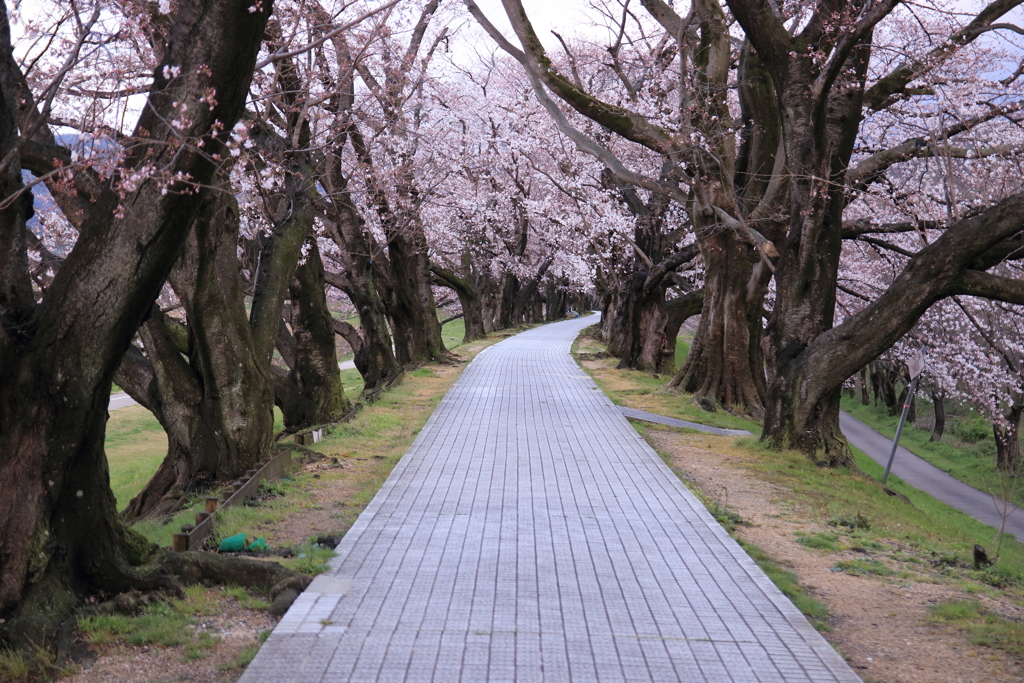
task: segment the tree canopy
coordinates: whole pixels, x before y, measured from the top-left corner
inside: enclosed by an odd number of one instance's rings
[[[761,0],[611,0],[589,3],[593,31],[540,35],[520,0],[502,0],[508,33],[472,0],[58,2],[42,0],[37,13],[0,4],[0,490],[0,639],[43,637],[91,591],[159,587],[175,579],[123,520],[168,512],[183,495],[244,471],[271,449],[275,404],[290,431],[339,420],[352,406],[337,372],[338,354],[351,352],[364,384],[348,393],[376,393],[418,362],[451,360],[441,334],[442,317],[462,316],[468,338],[593,307],[603,312],[598,332],[622,366],[664,375],[667,386],[764,421],[762,438],[776,448],[798,448],[819,464],[853,466],[838,424],[840,389],[872,363],[898,364],[923,343],[932,350],[927,380],[933,392],[979,405],[1005,444],[997,466],[1015,472],[1022,386],[1024,203],[1020,164],[1024,150],[1024,64],[1018,0],[971,3],[840,0],[765,2]],[[140,495],[117,511],[108,483],[103,438],[112,380],[158,417],[169,437],[168,457]],[[679,327],[697,315],[688,358],[674,357]]]

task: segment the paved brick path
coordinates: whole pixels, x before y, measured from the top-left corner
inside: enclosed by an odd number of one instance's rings
[[[850,669],[684,487],[568,355],[570,342],[592,317],[536,328],[486,350],[465,370],[378,494],[343,540],[332,566],[293,605],[241,679],[242,683],[297,681],[457,682],[752,681],[859,681]]]

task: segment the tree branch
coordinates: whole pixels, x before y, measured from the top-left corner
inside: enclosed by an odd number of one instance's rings
[[[1020,5],[1024,0],[994,0],[969,23],[951,36],[941,45],[933,49],[920,59],[915,59],[905,62],[878,81],[865,92],[862,105],[876,112],[888,106],[904,92],[908,84],[916,78],[942,64],[960,48],[972,42],[998,19]]]
[[[951,294],[972,296],[1015,304],[1024,305],[1024,281],[973,270],[967,270],[962,275],[959,281],[954,287]]]

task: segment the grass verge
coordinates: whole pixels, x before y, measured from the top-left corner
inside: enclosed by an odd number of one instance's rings
[[[931,608],[931,617],[934,622],[959,629],[967,633],[973,645],[1000,649],[1024,658],[1024,625],[1007,620],[989,611],[978,600],[954,600],[940,603]]]
[[[811,552],[838,555],[830,566],[837,575],[857,576],[857,580],[890,582],[913,581],[942,584],[952,589],[1024,608],[1024,544],[1007,538],[996,566],[975,571],[972,560],[974,543],[992,548],[995,530],[911,487],[892,476],[889,487],[906,497],[906,501],[887,494],[877,481],[882,469],[862,453],[854,452],[859,471],[819,468],[799,453],[769,450],[755,437],[732,439],[694,433],[689,443],[712,453],[719,453],[756,480],[772,485],[769,490],[781,492],[775,501],[787,518],[810,526],[815,531],[797,532],[796,541]],[[616,404],[711,425],[760,431],[760,425],[723,411],[707,414],[687,395],[664,391],[668,378],[615,368],[615,359],[601,357],[602,346],[592,339],[578,340],[578,350],[592,355],[581,364]],[[781,589],[819,629],[827,621],[825,608],[801,587],[799,577],[743,538],[744,527],[737,511],[705,494],[676,467],[672,456],[655,448],[671,467],[696,494]],[[969,628],[1020,631],[1020,623],[988,612]],[[1010,639],[991,637],[978,643],[1019,655]],[[637,423],[637,430],[648,439],[657,431],[688,432]]]
[[[132,497],[139,493],[159,466],[167,453],[167,438],[162,426],[148,410],[139,405],[133,405],[110,412],[106,429],[105,446],[110,474],[110,482],[119,508],[125,507]]]
[[[922,429],[908,422],[901,435],[901,444],[915,454],[958,479],[978,489],[1008,500],[1024,507],[1024,477],[1019,477],[1015,480],[995,471],[995,444],[990,425],[973,415],[956,429],[948,429],[939,442],[930,442],[931,429]],[[858,400],[844,395],[841,408],[891,439],[895,433],[899,417],[890,415],[884,406],[864,405]]]

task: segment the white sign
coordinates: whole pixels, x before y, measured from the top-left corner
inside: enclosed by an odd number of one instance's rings
[[[924,353],[923,347],[916,352],[915,352],[907,362],[911,380],[913,380],[923,372],[925,366]]]

